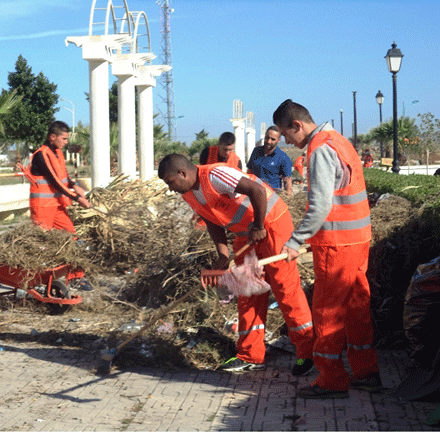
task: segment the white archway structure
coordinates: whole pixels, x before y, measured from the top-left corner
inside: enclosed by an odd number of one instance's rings
[[[135,92],[136,80],[139,76],[139,70],[141,66],[148,62],[150,65],[155,56],[151,52],[150,40],[148,22],[147,18],[144,12],[130,12],[124,18],[121,24],[120,33],[122,34],[126,32],[131,34],[132,38],[129,44],[121,46],[116,52],[112,66],[112,73],[118,78],[118,113],[119,157],[119,173],[124,173],[134,180],[137,171],[136,162],[136,115],[135,117],[136,103]],[[140,42],[141,37],[145,38],[146,42],[143,48],[147,52],[141,52],[141,46]],[[140,36],[141,24],[141,19],[145,27],[144,33]]]
[[[246,164],[245,147],[245,120],[243,117],[243,105],[242,101],[238,100],[233,100],[233,117],[231,120],[234,130],[234,134],[236,139],[235,146],[235,151],[237,155],[241,160],[244,169]]]
[[[253,112],[247,112],[246,115],[246,129],[247,141],[245,153],[246,157],[246,163],[247,163],[251,155],[253,150],[255,147],[255,137],[256,139],[255,133],[256,135],[255,128],[255,116]]]
[[[109,90],[109,64],[112,64],[112,74],[118,78],[119,153],[119,172],[124,173],[133,178],[136,176],[136,133],[135,110],[135,86],[139,84],[137,79],[141,77],[142,66],[155,58],[150,49],[150,38],[147,18],[144,12],[130,12],[126,0],[121,0],[119,5],[114,5],[112,0],[93,0],[90,15],[88,36],[66,37],[66,45],[72,43],[82,48],[83,58],[89,62],[90,108],[90,134],[92,169],[92,187],[105,186],[110,182]],[[148,119],[139,121],[139,134],[145,133],[145,125],[151,126],[151,135],[153,131],[153,122]],[[172,67],[158,67],[159,74]],[[142,179],[148,179],[143,173]],[[146,158],[140,154],[139,158]]]

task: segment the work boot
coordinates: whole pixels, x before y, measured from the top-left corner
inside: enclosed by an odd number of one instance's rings
[[[371,374],[363,379],[359,379],[351,378],[351,385],[354,389],[363,390],[367,391],[372,393],[382,391],[383,387],[380,376],[378,372]]]
[[[298,359],[292,369],[292,374],[295,376],[300,376],[306,374],[313,366],[313,360],[311,359]]]

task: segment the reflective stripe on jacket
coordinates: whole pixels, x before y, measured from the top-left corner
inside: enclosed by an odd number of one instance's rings
[[[61,205],[65,207],[72,205],[72,200],[67,196],[61,192],[44,177],[44,176],[32,175],[30,167],[28,169],[28,174],[32,177],[30,188],[30,206],[43,206],[41,207],[57,206]],[[67,193],[70,193],[69,186],[69,180],[62,151],[60,149],[56,149],[56,154],[47,146],[43,144],[33,155],[38,152],[42,153],[47,166],[54,176],[58,181],[62,188],[66,189]]]
[[[332,129],[331,131],[321,131],[314,136],[310,142],[307,154],[309,164],[310,157],[314,150],[325,144],[335,150],[338,156],[348,167],[351,173],[350,184],[342,189],[335,190],[333,194],[333,205],[323,225],[315,235],[307,240],[308,244],[321,245],[348,245],[366,242],[371,240],[371,231],[370,212],[365,183],[362,164],[356,151],[347,139]],[[307,185],[310,191],[310,179]]]
[[[218,226],[242,236],[247,236],[248,232],[252,226],[254,219],[254,213],[252,205],[248,196],[244,194],[240,194],[237,198],[231,199],[228,195],[220,194],[214,189],[209,179],[210,172],[215,168],[225,164],[217,163],[218,164],[198,165],[198,170],[200,186],[204,195],[206,200],[206,204],[201,204],[194,195],[192,190],[182,195],[183,199],[191,206],[194,211],[207,220]],[[269,225],[277,219],[288,210],[287,206],[273,190],[273,189],[254,175],[250,174],[245,175],[265,188],[267,197],[267,206],[265,222],[265,226]]]
[[[219,149],[219,146],[210,146],[207,160],[207,164],[214,164],[219,163],[218,153]],[[235,152],[231,152],[226,163],[228,165],[232,167],[239,168],[239,165],[240,159],[236,153]]]

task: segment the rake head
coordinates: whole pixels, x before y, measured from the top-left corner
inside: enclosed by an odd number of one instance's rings
[[[202,270],[201,275],[201,282],[204,289],[205,289],[209,286],[213,287],[217,287],[219,283],[218,282],[222,275],[223,276],[226,272],[227,274],[228,270],[213,270],[205,269],[207,270]]]

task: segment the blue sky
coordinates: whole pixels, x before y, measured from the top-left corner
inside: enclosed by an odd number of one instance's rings
[[[340,110],[343,109],[344,135],[351,136],[353,117],[353,91],[356,91],[357,131],[359,135],[379,124],[379,109],[375,97],[379,89],[384,94],[383,121],[392,119],[392,76],[388,71],[384,57],[394,40],[404,56],[401,69],[397,76],[398,112],[412,117],[429,112],[440,118],[439,80],[440,76],[440,3],[436,1],[368,1],[222,0],[171,0],[171,38],[175,116],[184,116],[176,120],[177,139],[190,144],[198,131],[205,129],[211,137],[218,137],[223,131],[232,131],[233,100],[243,101],[243,112],[254,111],[256,133],[259,138],[261,122],[272,125],[272,113],[282,101],[289,98],[308,107],[316,123],[334,120],[336,129],[340,130]],[[65,37],[87,35],[92,0],[61,1],[57,0],[0,0],[3,27],[0,31],[0,88],[8,89],[7,74],[15,70],[15,62],[20,54],[25,58],[35,74],[42,72],[52,82],[58,85],[57,93],[75,105],[75,122],[89,123],[89,112],[85,94],[88,90],[88,63],[82,59],[82,51],[73,44],[65,45]],[[162,40],[160,25],[160,9],[155,0],[126,0],[130,11],[145,11],[149,23],[152,51],[157,57],[153,63],[161,64]],[[155,111],[165,111],[163,100],[164,92],[159,85],[155,90]],[[72,113],[61,107],[57,118],[72,124]],[[58,106],[72,109],[72,105],[66,101]],[[105,6],[108,0],[97,0],[97,6]],[[112,0],[115,6],[123,5],[123,0]],[[110,84],[116,79],[109,73]]]

